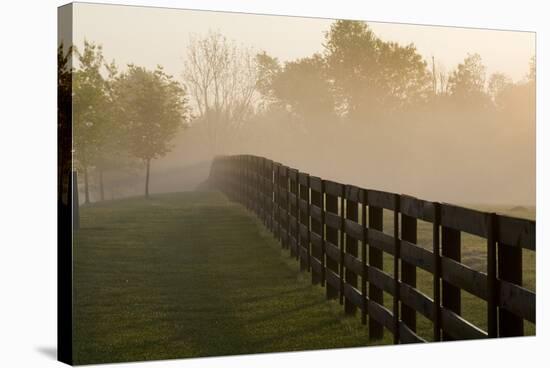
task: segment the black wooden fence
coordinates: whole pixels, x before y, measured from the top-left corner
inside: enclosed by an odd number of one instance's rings
[[[265,158],[247,155],[217,157],[212,165],[209,181],[231,199],[241,203],[254,212],[281,243],[299,261],[302,270],[311,272],[312,282],[326,287],[326,296],[330,299],[339,299],[347,314],[361,313],[362,324],[368,323],[370,338],[381,338],[385,327],[393,334],[394,343],[426,342],[416,331],[417,312],[433,322],[433,337],[434,341],[524,335],[524,320],[535,323],[536,294],[522,286],[522,249],[535,251],[535,221],[482,212],[449,204],[426,201],[409,196],[361,188],[321,179]],[[461,263],[461,232],[486,238],[487,272],[479,272]],[[461,316],[461,289],[486,302],[487,330],[480,328]],[[418,220],[429,223],[433,233],[432,250],[417,245]],[[427,271],[433,276],[433,299],[417,289],[417,268]],[[383,253],[393,256],[393,275],[383,269]],[[392,229],[384,230],[383,211],[390,211],[393,219]],[[387,309],[383,302],[384,291],[393,297],[393,306]]]

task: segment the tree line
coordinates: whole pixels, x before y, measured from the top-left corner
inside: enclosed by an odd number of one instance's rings
[[[73,56],[76,65],[72,72],[73,134],[74,162],[83,175],[85,202],[90,203],[90,175],[99,182],[99,198],[104,199],[103,173],[125,167],[143,168],[145,172],[145,197],[149,196],[150,162],[167,154],[172,148],[171,141],[179,130],[191,126],[200,126],[204,132],[205,143],[211,150],[212,155],[223,153],[230,142],[238,142],[243,127],[263,119],[289,119],[305,128],[306,132],[321,124],[332,124],[343,121],[364,124],[382,124],[386,117],[398,112],[467,109],[474,112],[480,110],[506,114],[517,109],[518,100],[522,101],[523,110],[534,114],[535,58],[530,59],[529,71],[524,80],[514,83],[506,74],[496,73],[488,76],[479,54],[468,54],[456,68],[448,73],[432,59],[431,64],[420,55],[413,44],[405,45],[380,39],[365,22],[340,20],[334,22],[326,33],[322,53],[282,63],[274,56],[244,47],[216,32],[190,37],[180,83],[159,66],[153,70],[130,64],[121,72],[115,62],[106,62],[101,45],[86,41],[81,51],[73,47],[65,56],[61,46],[58,52],[60,86],[67,77],[68,59]]]
[[[334,22],[325,36],[324,52],[282,64],[278,59],[265,53],[257,54],[257,61],[260,71],[259,91],[270,101],[269,108],[283,108],[290,111],[298,118],[305,121],[333,121],[343,119],[367,123],[376,121],[393,112],[422,107],[429,108],[442,103],[465,107],[472,110],[483,108],[506,108],[514,97],[528,87],[534,91],[535,75],[535,60],[533,56],[529,63],[529,73],[523,81],[515,83],[503,73],[496,73],[487,77],[486,69],[479,54],[469,54],[451,73],[446,73],[443,66],[436,67],[434,59],[431,65],[419,54],[412,43],[404,46],[394,42],[385,41],[376,36],[365,22],[341,20]]]
[[[85,203],[90,203],[90,173],[93,172],[99,183],[100,200],[105,199],[103,174],[107,171],[120,169],[126,167],[145,166],[145,196],[149,197],[149,186],[151,161],[167,154],[171,150],[170,142],[180,128],[184,128],[190,117],[190,109],[185,88],[159,66],[153,71],[130,63],[125,72],[120,72],[114,62],[106,63],[101,46],[85,41],[83,49],[72,48],[68,53],[76,58],[79,66],[72,71],[72,115],[74,164],[83,175]],[[66,55],[61,69],[67,69],[70,62]],[[60,47],[58,53],[62,53],[64,48]]]

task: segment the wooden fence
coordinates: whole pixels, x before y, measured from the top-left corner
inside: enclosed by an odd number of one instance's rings
[[[247,155],[217,157],[213,162],[209,181],[233,200],[239,202],[255,213],[280,242],[300,264],[301,270],[311,272],[313,283],[325,286],[327,299],[339,299],[347,314],[361,313],[362,324],[368,324],[370,338],[382,338],[384,328],[393,334],[394,343],[414,343],[427,341],[416,333],[417,312],[433,322],[433,341],[524,335],[524,320],[535,323],[536,294],[522,286],[522,249],[535,251],[535,221],[482,212],[449,204],[426,201],[409,196],[361,188],[321,179],[265,158]],[[461,232],[486,239],[487,273],[479,272],[461,263]],[[461,314],[461,289],[486,302],[487,328],[483,329],[466,320]],[[428,249],[417,244],[418,220],[429,223],[433,235],[432,248]],[[433,278],[433,299],[417,289],[417,268],[427,271]],[[383,270],[383,253],[393,257],[393,274]],[[389,211],[393,219],[392,228],[384,230],[383,211]],[[392,308],[384,307],[383,292],[394,298]]]

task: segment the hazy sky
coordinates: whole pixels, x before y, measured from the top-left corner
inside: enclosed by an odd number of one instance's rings
[[[309,56],[315,52],[321,52],[324,39],[324,32],[328,30],[333,20],[301,17],[273,16],[159,8],[76,3],[74,10],[74,35],[77,46],[82,44],[84,38],[103,44],[104,55],[122,65],[130,62],[151,68],[158,64],[164,66],[167,72],[180,77],[187,42],[191,33],[204,34],[210,29],[218,30],[229,38],[258,50],[264,50],[283,61]],[[433,55],[437,64],[442,63],[449,72],[470,52],[480,53],[489,74],[497,71],[506,73],[515,80],[521,79],[527,74],[529,58],[535,54],[535,34],[529,32],[499,31],[368,22],[372,28],[382,39],[396,41],[403,44],[413,42],[425,59],[430,60]]]
[[[296,124],[292,121],[267,120],[260,124],[248,124],[235,145],[223,153],[251,153],[268,157],[324,178],[387,191],[411,194],[425,199],[461,203],[535,204],[535,119],[525,112],[525,101],[519,101],[517,105],[524,109],[507,117],[472,114],[464,111],[409,115],[379,124],[364,124],[360,126],[327,124],[311,129],[303,136],[294,135]],[[113,5],[87,4],[75,4],[73,32],[76,45],[81,47],[85,38],[103,45],[105,58],[114,59],[121,67],[131,62],[149,68],[160,65],[180,80],[190,34],[204,35],[210,30],[215,30],[243,45],[287,61],[323,51],[324,34],[335,20],[280,16],[274,16]],[[431,61],[432,54],[448,73],[470,53],[479,52],[487,68],[488,75],[497,71],[506,73],[516,81],[523,79],[528,72],[529,60],[535,53],[535,33],[440,27],[368,22],[374,32],[384,40],[396,41],[402,44],[414,43],[424,58]],[[183,178],[191,176],[182,168],[210,159],[212,152],[205,150],[205,143],[199,125],[197,129],[191,129],[177,137],[174,151],[154,164],[153,192],[182,190]],[[352,170],[339,162],[351,162],[358,167],[366,164],[369,170]],[[296,153],[297,141],[303,150]],[[343,146],[333,142],[346,142]]]

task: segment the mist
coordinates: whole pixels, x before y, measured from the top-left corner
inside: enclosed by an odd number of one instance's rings
[[[386,39],[367,23],[323,20],[323,27],[315,26],[320,39],[307,38],[310,46],[308,55],[277,54],[278,47],[270,47],[269,40],[259,47],[227,36],[223,30],[210,29],[199,33],[178,33],[182,38],[181,46],[172,46],[181,57],[164,61],[175,81],[183,87],[185,103],[189,111],[167,142],[168,149],[150,162],[150,192],[155,193],[195,190],[208,179],[212,159],[218,155],[251,154],[265,157],[316,176],[361,187],[411,195],[428,200],[454,203],[517,206],[535,206],[535,109],[534,54],[525,56],[523,66],[513,65],[514,76],[495,72],[494,65],[486,66],[475,45],[456,65],[444,65],[419,52],[412,39],[405,44]],[[230,57],[223,60],[226,71],[220,74],[219,85],[227,84],[227,90],[222,94],[212,91],[206,103],[198,91],[207,87],[193,84],[195,74],[189,61],[193,51],[201,58],[201,47],[207,48],[217,43],[228,50]],[[102,170],[103,200],[141,194],[145,185],[144,160],[138,157],[129,163]],[[92,202],[100,199],[97,164],[90,164],[89,190]],[[139,65],[142,51],[136,50],[134,55],[130,50],[122,59]],[[486,47],[508,48],[507,52],[513,52],[514,43],[506,44],[505,32],[501,32],[503,42]],[[464,30],[464,41],[456,48],[467,49],[472,39],[471,31]],[[88,41],[100,46],[110,40],[85,37]],[[421,45],[430,37],[424,25],[423,29]],[[112,122],[125,118],[112,112]],[[122,76],[127,70],[122,62],[118,69]],[[526,70],[523,77],[517,77],[517,68]],[[231,96],[230,102],[219,101],[222,96]],[[105,60],[113,60],[105,48]],[[220,19],[220,14],[209,12],[213,18]],[[215,63],[204,59],[205,66]],[[107,80],[107,71],[99,72]],[[164,9],[165,13],[182,11]],[[454,38],[459,30],[453,29]]]

